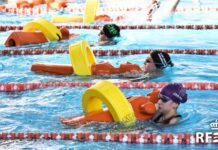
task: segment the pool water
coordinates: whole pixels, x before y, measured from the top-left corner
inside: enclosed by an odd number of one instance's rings
[[[66,87],[62,88],[52,88],[38,89],[33,91],[15,92],[12,93],[0,92],[0,132],[93,132],[133,132],[142,133],[146,132],[153,133],[194,133],[198,131],[210,131],[209,124],[217,118],[218,110],[217,111],[218,103],[217,102],[218,92],[209,90],[201,91],[188,90],[189,97],[188,102],[181,106],[178,111],[183,117],[182,122],[176,125],[170,126],[161,126],[155,125],[149,122],[139,122],[133,127],[126,129],[121,129],[117,124],[93,123],[89,125],[76,128],[64,125],[59,122],[59,117],[68,117],[82,114],[81,99],[83,92],[86,88],[82,87],[75,87],[73,88]],[[121,36],[117,45],[109,46],[93,46],[92,49],[104,50],[105,49],[122,49],[126,50],[137,49],[155,49],[160,48],[167,49],[171,49],[175,48],[180,49],[196,49],[200,48],[209,49],[217,49],[217,30],[182,30],[156,29],[154,30],[121,30]],[[89,81],[100,77],[59,76],[44,74],[36,74],[30,70],[32,64],[36,62],[70,64],[69,56],[66,54],[56,54],[54,55],[0,56],[0,83],[22,82],[29,82],[70,81]],[[167,68],[164,72],[163,76],[150,80],[150,82],[218,82],[218,55],[195,55],[171,54],[172,61],[176,64],[173,68]],[[159,144],[155,145],[135,144],[104,142],[91,142],[63,141],[46,141],[41,140],[37,141],[1,141],[0,149],[36,149],[69,149],[69,147],[76,149],[167,149],[185,149],[217,149],[217,145],[163,145]],[[170,20],[158,23],[160,24],[217,24],[217,15],[215,11],[210,11],[206,12],[182,12],[176,13]],[[97,38],[98,30],[72,29],[69,32],[79,34],[79,37],[65,41],[57,42],[50,42],[43,44],[31,45],[8,49],[14,49],[39,48],[44,49],[52,48],[56,49],[63,48],[68,48],[69,44],[84,39],[92,43],[97,43]],[[53,15],[70,15],[68,13],[56,11],[35,16],[27,15],[19,15],[8,13],[0,13],[0,25],[23,25],[34,18],[41,17],[48,19]],[[104,61],[109,61],[115,66],[128,61],[141,65],[148,54],[141,55],[113,56],[96,57],[97,62]],[[213,0],[201,1],[201,4],[194,0],[182,0],[178,7],[213,6],[218,6],[218,2]],[[151,89],[121,89],[126,96],[135,95],[146,95]],[[5,32],[0,32],[0,50],[7,49],[3,44],[12,31]],[[137,20],[127,20],[118,24],[139,24],[144,22]],[[111,0],[101,4],[104,6],[110,6]],[[77,1],[77,5],[82,5],[84,1]],[[145,127],[140,130],[136,128],[140,126]],[[103,24],[99,22],[92,25]],[[146,3],[148,1],[139,1]],[[119,15],[113,13],[114,16]],[[73,25],[71,23],[66,25]]]
[[[66,54],[58,54],[54,55],[43,55],[5,56],[1,56],[0,61],[4,66],[0,74],[0,83],[15,82],[34,82],[39,81],[43,82],[54,81],[86,81],[84,82],[90,81],[94,78],[102,79],[98,75],[97,77],[87,76],[59,76],[47,74],[38,74],[31,71],[31,65],[36,62],[49,63],[70,64],[69,56]],[[174,54],[170,56],[172,56],[172,60],[175,64],[175,66],[171,68],[170,67],[164,70],[163,76],[150,80],[156,82],[194,82],[192,81],[199,82],[218,82],[218,63],[217,56],[197,55],[180,55]],[[142,55],[133,55],[110,57],[112,56],[96,57],[96,62],[106,61],[110,62],[115,66],[119,66],[119,64],[127,62],[127,61],[141,65],[145,59],[149,55],[146,54]]]

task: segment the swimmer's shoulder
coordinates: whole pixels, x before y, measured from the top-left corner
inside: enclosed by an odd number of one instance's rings
[[[169,121],[169,125],[176,124],[182,119],[182,116],[180,115],[178,115],[174,117]]]

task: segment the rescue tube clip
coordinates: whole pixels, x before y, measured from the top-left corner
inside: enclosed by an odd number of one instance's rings
[[[54,22],[62,23],[67,22],[77,22],[90,23],[94,21],[95,21],[96,13],[99,6],[99,0],[86,0],[85,9],[84,16],[53,16],[51,21]]]
[[[54,41],[61,40],[62,36],[62,35],[59,29],[51,23],[48,21],[44,19],[40,18],[38,19],[37,19],[24,25],[23,30],[23,31],[28,32],[35,32],[37,30],[41,31],[50,41]]]
[[[118,87],[116,87],[113,83],[104,80],[99,82],[88,89],[84,92],[82,99],[82,103],[83,111],[86,113],[101,111],[103,110],[102,103],[103,102],[108,108],[108,109],[113,117],[114,121],[124,123],[124,125],[130,125],[134,124],[136,120],[133,109],[130,104],[125,97]]]
[[[69,51],[71,63],[75,74],[78,75],[92,75],[91,66],[92,64],[96,63],[95,57],[89,45],[86,41],[81,41],[70,45],[69,47]]]

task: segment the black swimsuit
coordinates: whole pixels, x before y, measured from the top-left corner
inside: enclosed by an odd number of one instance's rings
[[[164,120],[161,122],[159,122],[160,118],[163,117],[163,114],[161,114],[152,120],[156,123],[158,123],[169,124],[171,120],[171,119],[176,118],[180,118],[183,116],[179,115],[173,116],[169,118]]]

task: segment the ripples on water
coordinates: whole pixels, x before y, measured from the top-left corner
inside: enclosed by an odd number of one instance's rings
[[[38,74],[30,71],[31,65],[36,62],[49,63],[66,64],[70,64],[69,56],[66,54],[59,54],[55,55],[49,55],[15,56],[4,56],[0,57],[0,61],[3,65],[3,69],[0,74],[0,83],[15,82],[50,81],[91,81],[94,77],[90,76],[59,76],[47,74]],[[178,55],[174,54],[170,56],[175,65],[174,67],[165,69],[164,75],[155,79],[150,80],[156,82],[193,82],[191,81],[200,82],[217,82],[218,76],[218,61],[217,56],[193,55]],[[143,54],[145,55],[137,55],[119,56],[113,57],[109,56],[101,57],[96,57],[98,62],[107,61],[111,62],[114,66],[119,66],[119,64],[124,63],[128,61],[140,65],[144,62],[145,58],[149,55]],[[100,77],[95,77],[96,79]]]

